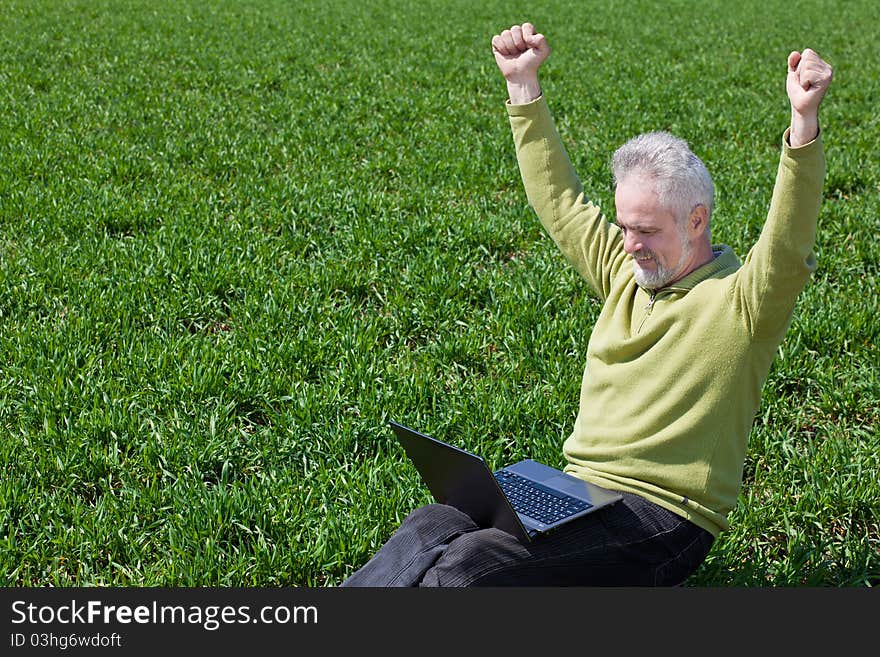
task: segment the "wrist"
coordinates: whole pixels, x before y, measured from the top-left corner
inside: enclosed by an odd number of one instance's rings
[[[789,142],[792,147],[796,147],[801,146],[815,139],[818,135],[819,130],[818,119],[818,115],[813,112],[802,114],[793,110],[791,120],[791,127],[789,135]]]
[[[537,99],[542,93],[537,77],[520,80],[507,80],[507,87],[510,103],[515,105],[520,104],[527,104]]]

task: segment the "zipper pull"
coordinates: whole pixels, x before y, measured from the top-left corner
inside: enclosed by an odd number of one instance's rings
[[[645,307],[643,308],[646,310],[651,310],[654,304],[657,295],[656,291],[652,291],[651,295],[650,296],[649,301]]]

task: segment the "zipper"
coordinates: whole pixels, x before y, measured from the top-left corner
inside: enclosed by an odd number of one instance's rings
[[[685,288],[671,286],[651,291],[648,302],[643,308],[646,312],[639,325],[637,332],[641,332],[641,330],[648,318],[651,316],[653,308],[658,297],[665,294],[675,292],[685,292],[689,291]]]
[[[657,296],[657,291],[651,291],[648,303],[644,306],[645,314],[638,326],[637,333],[640,333],[642,328],[647,320],[650,316]]]

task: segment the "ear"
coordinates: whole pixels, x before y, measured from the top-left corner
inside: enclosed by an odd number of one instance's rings
[[[705,233],[708,222],[708,209],[703,205],[699,203],[691,212],[688,219],[688,232],[692,238],[696,238]]]

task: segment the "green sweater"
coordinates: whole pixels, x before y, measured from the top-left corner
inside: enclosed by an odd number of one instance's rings
[[[543,97],[526,105],[507,105],[521,173],[529,202],[558,247],[604,303],[588,344],[578,415],[572,432],[565,442],[566,472],[608,488],[636,493],[684,517],[717,536],[729,527],[727,516],[737,502],[750,429],[760,403],[761,388],[790,323],[796,299],[817,266],[813,251],[824,176],[824,155],[820,138],[799,148],[791,148],[784,137],[775,187],[766,221],[759,239],[742,264],[728,246],[713,246],[715,259],[652,296],[635,283],[631,259],[624,252],[621,231],[587,200],[562,143]]]

